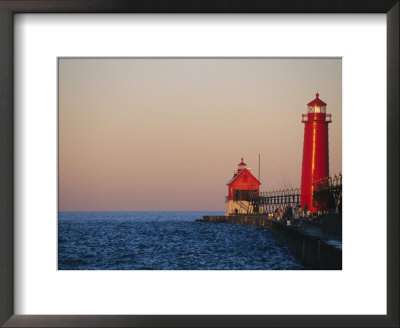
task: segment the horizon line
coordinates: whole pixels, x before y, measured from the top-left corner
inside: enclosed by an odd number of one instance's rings
[[[66,210],[60,211],[59,209],[58,213],[65,212],[222,212],[226,211],[222,209],[220,210]]]

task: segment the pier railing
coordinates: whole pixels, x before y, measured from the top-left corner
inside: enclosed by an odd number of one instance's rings
[[[292,207],[296,207],[300,205],[300,188],[287,188],[289,189],[284,189],[262,192],[259,193],[259,196],[254,198],[250,200],[249,208],[249,212],[259,212],[261,208],[265,212],[274,212],[277,208],[283,209],[289,206]]]
[[[316,207],[319,212],[337,212],[341,213],[342,209],[342,174],[340,173],[332,177],[328,177],[314,181],[313,184],[313,206]]]

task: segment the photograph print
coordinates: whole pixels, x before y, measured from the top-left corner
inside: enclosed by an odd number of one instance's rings
[[[110,58],[66,58],[58,58],[58,270],[342,270],[342,62],[340,58]]]

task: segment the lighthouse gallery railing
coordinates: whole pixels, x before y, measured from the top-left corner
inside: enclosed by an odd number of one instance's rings
[[[328,123],[332,122],[332,114],[325,114],[325,115],[324,119],[315,119],[313,116],[313,121],[319,122],[318,121],[328,122]],[[308,122],[309,120],[309,114],[302,114],[302,123]],[[321,115],[317,117],[323,117],[323,115]]]

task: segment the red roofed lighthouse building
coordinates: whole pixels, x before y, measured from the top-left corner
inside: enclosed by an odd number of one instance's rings
[[[307,104],[307,114],[302,114],[302,122],[305,126],[304,131],[303,154],[302,169],[300,202],[302,208],[315,213],[317,209],[313,203],[313,182],[325,178],[329,176],[329,158],[328,135],[328,124],[331,123],[331,114],[326,114],[326,103],[319,99],[319,94],[316,92],[316,98]]]
[[[234,172],[234,175],[231,180],[227,183],[228,189],[228,195],[225,202],[226,208],[225,215],[233,214],[238,213],[246,213],[249,206],[249,200],[253,197],[259,197],[259,187],[262,183],[250,173],[250,168],[247,168],[247,164],[243,162],[243,157]]]

